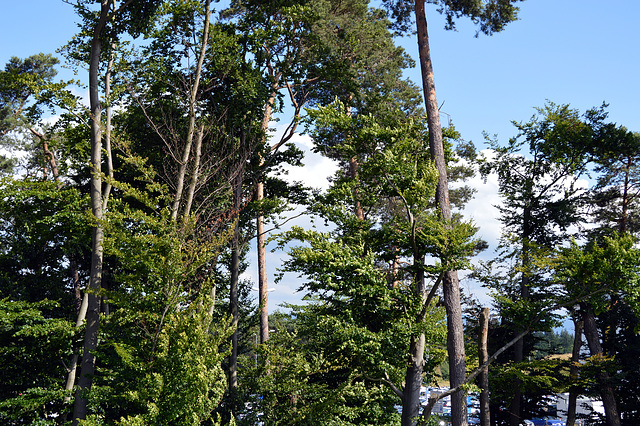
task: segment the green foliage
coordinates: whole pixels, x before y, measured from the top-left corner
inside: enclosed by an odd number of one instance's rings
[[[10,151],[27,151],[27,159],[19,162],[27,166],[27,172],[36,174],[30,169],[46,177],[51,171],[52,163],[56,163],[56,156],[61,144],[55,128],[45,122],[46,113],[53,114],[62,111],[75,111],[78,106],[78,98],[71,93],[69,86],[77,83],[73,81],[53,81],[58,71],[54,68],[60,61],[50,54],[39,53],[24,59],[12,57],[0,74],[0,146]],[[6,160],[0,158],[0,169],[9,174],[18,163],[17,158]]]
[[[534,347],[535,355],[537,359],[545,357],[549,355],[558,354],[567,354],[572,352],[574,340],[574,336],[569,333],[566,329],[562,329],[559,333],[554,330],[550,331],[540,332],[533,333],[537,340]]]
[[[201,301],[192,303],[188,309],[169,315],[158,337],[157,347],[152,362],[135,357],[133,353],[121,345],[114,343],[114,349],[126,370],[136,370],[143,373],[137,376],[136,381],[123,389],[123,397],[128,403],[141,409],[143,413],[125,415],[116,423],[122,425],[155,424],[200,425],[203,421],[211,419],[211,414],[221,400],[226,388],[226,378],[221,366],[222,360],[229,354],[224,348],[231,331],[228,323],[213,324],[206,305]]]
[[[600,127],[598,144],[594,144],[592,151],[596,165],[595,170],[599,173],[596,187],[593,196],[595,222],[600,224],[600,233],[606,233],[613,229],[619,232],[628,232],[638,236],[640,229],[638,202],[638,190],[640,186],[640,175],[638,171],[638,166],[640,147],[640,134],[630,132],[623,127],[608,124]]]
[[[103,343],[97,351],[98,367],[89,400],[93,414],[87,424],[168,424],[195,425],[207,421],[215,422],[213,415],[226,389],[226,378],[222,369],[223,359],[228,355],[227,340],[233,330],[227,319],[215,321],[210,308],[214,302],[208,296],[214,283],[207,275],[230,236],[224,232],[214,235],[197,232],[193,216],[180,223],[171,220],[166,201],[166,188],[155,180],[156,174],[138,156],[126,156],[127,165],[138,172],[136,186],[113,181],[118,197],[113,200],[105,223],[105,257],[109,263],[109,279],[100,291],[111,312],[104,320],[101,332]]]
[[[296,307],[295,323],[302,328],[298,331],[278,328],[266,345],[261,345],[257,353],[259,361],[255,369],[249,369],[244,386],[248,386],[254,394],[247,413],[242,415],[240,424],[253,424],[260,420],[270,424],[325,424],[340,425],[373,424],[398,424],[400,419],[393,406],[396,397],[387,388],[374,378],[366,376],[363,370],[353,370],[348,367],[350,359],[366,356],[375,358],[375,343],[363,348],[361,344],[366,338],[359,329],[341,330],[340,326],[329,318],[319,324],[315,322],[318,318],[314,312],[306,307]],[[336,345],[342,345],[340,355],[336,354]]]
[[[518,6],[513,5],[520,0],[425,0],[425,3],[431,3],[437,5],[437,11],[445,16],[447,23],[445,28],[449,30],[455,29],[455,21],[463,16],[471,19],[473,23],[479,26],[479,32],[489,35],[502,31],[508,23],[517,19]],[[395,26],[402,33],[409,31],[415,4],[404,0],[386,0],[382,3],[391,10]]]
[[[64,394],[63,379],[66,373],[65,362],[70,356],[70,341],[76,337],[70,322],[66,320],[49,316],[59,307],[57,302],[48,300],[32,303],[24,301],[12,301],[6,298],[0,300],[0,361],[4,367],[0,370],[0,380],[3,384],[0,390],[0,422],[7,424],[13,424],[29,422],[35,424],[53,424],[53,420],[48,423],[42,419],[53,419],[51,414],[63,412],[62,398]]]
[[[39,53],[23,60],[17,57],[12,57],[5,67],[4,71],[0,71],[0,114],[2,118],[0,125],[0,135],[4,136],[8,132],[26,124],[33,123],[39,119],[42,114],[43,100],[45,90],[53,85],[52,81],[57,72],[54,68],[60,61],[49,54]]]
[[[389,385],[404,381],[411,339],[424,333],[427,340],[425,380],[433,380],[435,369],[444,359],[443,345],[446,331],[443,310],[427,303],[423,282],[426,274],[436,282],[444,271],[462,267],[475,248],[474,227],[465,223],[442,223],[432,206],[438,174],[430,161],[424,122],[410,117],[393,122],[371,114],[350,114],[343,103],[337,100],[333,104],[308,112],[311,131],[318,151],[351,166],[347,172],[338,172],[329,190],[311,208],[320,218],[336,226],[332,231],[322,232],[295,227],[281,236],[280,244],[288,247],[290,258],[283,263],[283,271],[299,273],[306,278],[299,290],[305,291],[310,303],[296,311],[299,334],[305,344],[305,353],[313,353],[327,364],[325,373],[315,375],[317,381],[344,400],[339,404],[324,404],[343,411],[332,414],[346,424],[360,417],[358,397],[368,401],[383,387],[389,399],[378,402],[384,413],[391,413],[394,396]],[[424,261],[426,256],[442,257],[442,262],[427,266]],[[392,418],[374,417],[384,424]],[[355,214],[358,207],[364,211],[361,218]],[[393,263],[404,265],[394,269]]]
[[[568,362],[558,359],[550,359],[545,359],[525,361],[520,363],[509,363],[494,370],[490,378],[490,389],[492,389],[492,403],[495,410],[496,424],[506,424],[508,420],[508,406],[511,397],[517,388],[521,390],[524,396],[522,412],[531,417],[541,417],[545,415],[551,402],[547,396],[566,391],[566,386],[568,382]]]
[[[75,267],[80,275],[84,274],[81,259],[88,248],[89,223],[86,213],[89,199],[74,187],[60,187],[53,182],[43,182],[28,180],[23,181],[5,178],[0,181],[1,194],[0,203],[0,296],[20,300],[34,302],[46,299],[58,302],[55,316],[66,318],[70,318],[74,310],[72,273]]]
[[[572,242],[570,247],[559,250],[558,263],[556,267],[556,280],[564,284],[570,298],[579,299],[588,299],[597,314],[607,310],[609,301],[612,294],[620,294],[634,311],[638,314],[639,310],[638,299],[640,292],[638,273],[640,269],[640,251],[634,246],[635,240],[630,234],[619,235],[615,234],[610,237],[605,237],[592,241],[582,248],[576,242]]]

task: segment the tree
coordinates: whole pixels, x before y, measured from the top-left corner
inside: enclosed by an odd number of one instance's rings
[[[498,174],[499,192],[505,203],[499,207],[504,228],[501,246],[502,254],[490,263],[495,266],[501,262],[508,265],[503,277],[492,284],[500,294],[500,303],[505,325],[512,321],[513,333],[516,334],[529,325],[517,323],[516,316],[507,315],[507,311],[519,303],[525,303],[553,298],[554,287],[549,285],[547,268],[535,259],[547,256],[554,247],[567,239],[571,227],[580,227],[584,221],[584,203],[585,191],[576,186],[577,180],[587,167],[588,159],[584,148],[579,147],[592,142],[598,137],[594,131],[595,123],[590,120],[592,110],[581,117],[578,111],[570,109],[567,105],[548,104],[537,110],[538,114],[528,122],[515,124],[519,132],[504,148],[493,143],[495,158],[482,162],[480,169],[485,176],[492,172]],[[521,416],[522,395],[516,378],[512,383],[514,387],[514,395],[510,405],[510,424],[516,424]],[[533,349],[533,340],[519,340],[514,349],[513,361],[519,363],[524,361],[527,353]],[[523,149],[528,149],[528,157],[521,153]],[[551,324],[539,324],[545,328]],[[566,150],[562,147],[574,147]]]
[[[423,374],[429,374],[435,366],[430,355],[425,361],[425,351],[432,332],[427,325],[432,311],[435,293],[447,270],[461,266],[475,246],[472,236],[475,231],[469,224],[443,225],[430,209],[435,188],[435,171],[429,161],[422,123],[410,117],[392,127],[381,118],[382,126],[373,115],[348,115],[340,102],[309,113],[315,124],[314,136],[322,143],[333,134],[339,136],[334,145],[334,153],[343,153],[345,159],[357,157],[360,171],[354,179],[348,170],[341,172],[331,189],[314,210],[323,218],[336,224],[336,231],[326,234],[312,231],[294,230],[287,234],[286,242],[296,238],[311,246],[294,248],[291,261],[286,263],[287,270],[300,272],[312,279],[302,287],[319,297],[318,313],[337,328],[357,332],[349,352],[359,353],[368,346],[365,342],[377,342],[387,333],[391,323],[407,324],[407,333],[402,335],[394,328],[397,341],[394,346],[406,347],[399,359],[391,358],[385,344],[375,351],[383,351],[373,365],[389,365],[389,371],[368,365],[360,365],[357,355],[353,364],[347,364],[347,372],[370,371],[359,374],[381,381],[389,386],[402,401],[404,419],[417,417],[420,403],[418,398]],[[444,263],[431,266],[425,265],[426,255],[440,255]],[[389,267],[398,258],[407,265],[393,274]],[[354,207],[359,202],[363,211],[363,219],[359,218]],[[353,189],[357,184],[361,198],[355,199]],[[404,387],[399,387],[398,374],[404,375]],[[434,281],[430,289],[425,282],[428,276]],[[391,374],[392,365],[398,370]]]
[[[570,296],[575,299],[582,298],[579,310],[584,326],[584,332],[591,355],[592,362],[596,363],[598,384],[605,409],[607,425],[620,425],[621,421],[614,390],[606,364],[606,355],[602,347],[595,316],[606,309],[609,300],[616,295],[627,300],[632,308],[637,309],[638,273],[640,266],[639,251],[633,247],[634,239],[628,234],[623,234],[592,241],[581,249],[574,241],[569,248],[560,250],[556,272],[556,279],[565,285]]]
[[[104,210],[107,199],[103,199],[102,176],[102,130],[101,125],[102,109],[99,97],[99,67],[103,52],[103,37],[110,22],[117,22],[119,28],[111,28],[113,37],[123,30],[129,30],[134,36],[138,33],[158,5],[157,1],[138,3],[125,2],[119,5],[115,0],[101,0],[99,13],[96,18],[86,7],[88,3],[80,1],[76,4],[78,11],[86,20],[86,24],[91,28],[89,56],[89,86],[91,141],[91,154],[92,174],[90,187],[92,216],[96,219],[92,234],[91,272],[87,292],[89,293],[86,317],[87,321],[79,381],[74,406],[73,423],[78,425],[78,420],[86,418],[87,412],[86,392],[90,390],[95,367],[95,356],[92,352],[97,348],[99,325],[99,301],[97,293],[101,286],[102,274],[104,232],[102,223]]]
[[[417,0],[413,3],[399,0],[388,0],[383,3],[392,10],[399,30],[404,31],[408,29],[412,13],[415,17],[422,81],[429,131],[429,143],[431,155],[438,171],[439,179],[436,194],[436,201],[443,219],[447,221],[451,220],[451,213],[444,147],[435,88],[435,82],[429,44],[425,6],[425,0]],[[447,16],[447,28],[455,28],[454,19],[463,16],[467,16],[480,25],[480,31],[488,35],[502,30],[507,23],[516,19],[517,9],[513,4],[515,0],[492,0],[487,2],[479,1],[433,1],[440,6],[439,11]],[[445,307],[447,311],[448,331],[447,347],[449,352],[450,382],[452,389],[464,382],[466,372],[462,317],[457,272],[452,270],[445,275],[443,285]],[[459,394],[452,397],[452,419],[454,426],[467,424],[464,398]],[[414,424],[410,419],[404,424]]]
[[[593,195],[594,203],[594,221],[600,224],[601,232],[606,229],[614,229],[621,233],[637,234],[640,230],[637,225],[638,197],[640,186],[639,176],[637,171],[638,153],[640,146],[640,134],[630,132],[624,128],[609,123],[598,127],[598,131],[600,144],[593,144],[591,150],[596,165],[595,170],[598,175],[598,181]]]
[[[26,168],[30,174],[40,174],[45,179],[50,177],[57,181],[60,174],[55,152],[56,144],[56,134],[42,121],[46,111],[73,110],[78,100],[69,92],[68,87],[73,81],[53,82],[57,72],[55,66],[59,63],[58,59],[49,54],[40,53],[24,59],[13,57],[6,65],[4,71],[0,71],[0,142],[4,148],[25,150],[29,153],[29,163]],[[7,167],[16,161],[6,160]]]

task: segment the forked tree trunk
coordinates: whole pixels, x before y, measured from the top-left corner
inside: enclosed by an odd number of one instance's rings
[[[569,393],[567,413],[567,426],[574,426],[576,419],[578,389],[573,385],[579,378],[578,363],[581,357],[579,357],[582,344],[583,321],[580,321],[574,318],[574,341],[571,360],[570,373],[570,379],[571,385]]]
[[[425,336],[423,332],[416,336],[412,336],[405,378],[405,384],[402,394],[402,411],[401,422],[402,426],[415,425],[419,417],[421,404],[419,399],[425,362],[424,356],[425,350]],[[414,291],[421,297],[423,304],[427,300],[427,295],[424,283],[424,271],[420,266],[416,266],[414,278]],[[423,265],[425,257],[414,254],[414,265]]]
[[[415,11],[419,54],[429,133],[429,143],[431,156],[435,163],[439,176],[436,192],[436,202],[443,220],[451,221],[451,214],[446,166],[444,155],[443,139],[435,88],[433,68],[430,54],[425,7],[425,0],[415,0]],[[463,328],[459,285],[457,271],[449,271],[444,276],[443,285],[444,301],[447,317],[447,348],[449,353],[450,385],[453,388],[465,382],[465,354]],[[467,426],[466,402],[463,391],[459,391],[451,397],[452,411],[452,426]],[[416,422],[408,423],[403,422],[403,426],[412,425]]]
[[[178,174],[176,184],[176,191],[171,212],[171,217],[173,221],[177,220],[184,189],[186,172],[193,142],[195,133],[196,121],[196,103],[198,96],[200,78],[208,41],[210,17],[210,4],[211,0],[206,0],[205,7],[205,19],[203,31],[203,36],[195,72],[194,81],[190,91],[189,104],[189,121],[186,141],[178,169]]]
[[[599,383],[599,388],[605,412],[606,422],[606,426],[620,426],[621,422],[613,387],[610,382],[611,378],[604,368],[601,368],[597,375],[597,379]],[[582,303],[580,308],[582,315],[585,337],[592,357],[596,357],[603,356],[603,352],[593,310],[587,303]]]
[[[65,391],[71,391],[75,384],[76,379],[79,355],[79,348],[74,344],[73,352],[74,352],[68,368],[68,375],[65,387]],[[77,328],[81,327],[85,320],[88,304],[88,293],[85,291],[81,299],[81,302],[78,308],[76,327]],[[64,396],[64,403],[70,403],[72,397],[68,396]],[[75,271],[76,275],[77,271]]]
[[[195,148],[195,155],[191,178],[185,203],[184,215],[185,220],[190,215],[193,203],[196,188],[200,175],[202,144],[204,136],[204,123],[201,123],[197,132]]]

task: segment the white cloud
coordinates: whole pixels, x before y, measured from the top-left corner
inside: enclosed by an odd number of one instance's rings
[[[312,188],[326,190],[329,186],[329,177],[333,176],[339,167],[336,162],[312,151],[313,142],[310,136],[297,133],[289,140],[304,152],[303,167],[284,166],[287,174],[281,177],[289,182],[300,182]],[[267,287],[276,289],[268,294],[268,308],[270,313],[280,308],[279,304],[288,303],[298,304],[302,302],[303,293],[296,292],[303,281],[294,273],[286,273],[278,284],[274,283],[277,270],[283,263],[287,257],[286,252],[279,251],[271,252],[276,244],[273,242],[267,245]],[[272,231],[270,235],[287,230],[294,226],[308,228],[312,226],[311,218],[303,214],[304,209],[298,206],[287,214],[285,220],[290,218],[290,220],[277,229]],[[255,238],[250,241],[251,249],[248,255],[250,262],[250,267],[241,278],[257,283],[258,279],[256,242]],[[278,141],[286,129],[286,125],[278,125],[271,123],[273,128],[272,141]],[[267,223],[267,229],[274,227],[273,223]],[[257,298],[257,292],[253,295]]]
[[[337,171],[338,167],[337,163],[330,159],[312,151],[313,145],[312,138],[308,135],[303,135],[296,133],[290,141],[304,152],[304,167],[298,167],[288,166],[284,167],[287,173],[283,178],[289,182],[304,182],[304,184],[313,188],[326,189],[329,187],[329,183],[328,178],[332,176]],[[278,125],[272,139],[278,141],[285,129],[285,125]]]

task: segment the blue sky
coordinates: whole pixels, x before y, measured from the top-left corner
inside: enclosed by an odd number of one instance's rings
[[[457,32],[443,30],[444,22],[432,5],[428,5],[427,12],[438,102],[465,139],[473,141],[482,149],[483,133],[498,134],[498,139],[504,142],[515,133],[511,121],[526,121],[534,114],[534,107],[542,107],[547,100],[562,104],[567,103],[581,111],[608,102],[611,121],[640,132],[640,33],[639,29],[640,0],[528,0],[520,3],[520,20],[509,24],[502,33],[475,38],[476,29],[467,19],[460,20]],[[26,57],[39,52],[52,53],[70,39],[77,30],[74,8],[60,0],[1,0],[3,5],[0,21],[0,66],[12,56]],[[499,235],[499,227],[492,204],[497,203],[496,184],[490,180],[485,184],[477,179],[478,195],[466,212],[480,227],[480,235],[491,242]],[[332,167],[316,158],[307,160],[308,168],[297,172],[298,176],[320,176]],[[296,282],[284,282],[270,295],[273,305],[292,298]],[[398,40],[414,58],[418,56],[414,36],[408,36]],[[406,72],[413,81],[420,82],[419,69]],[[75,77],[86,82],[86,73]],[[68,72],[60,75],[66,78],[75,78]]]
[[[475,27],[466,19],[460,20],[457,32],[443,30],[443,21],[432,4],[427,9],[438,100],[464,138],[482,144],[482,132],[497,133],[502,140],[514,135],[510,120],[525,121],[532,115],[534,107],[543,105],[547,99],[557,103],[568,103],[582,111],[605,101],[609,103],[610,119],[631,129],[640,131],[640,80],[637,76],[640,68],[640,32],[638,28],[640,16],[640,2],[636,0],[528,0],[520,3],[520,20],[509,24],[503,32],[489,37],[482,35],[475,39]],[[53,53],[77,31],[73,7],[59,0],[3,0],[3,12],[0,16],[0,64],[4,64],[12,56],[24,57],[40,52]],[[414,37],[405,37],[399,41],[413,57],[417,56]],[[414,69],[407,74],[415,81],[419,81],[418,69]],[[86,75],[79,75],[80,80],[86,80]]]

